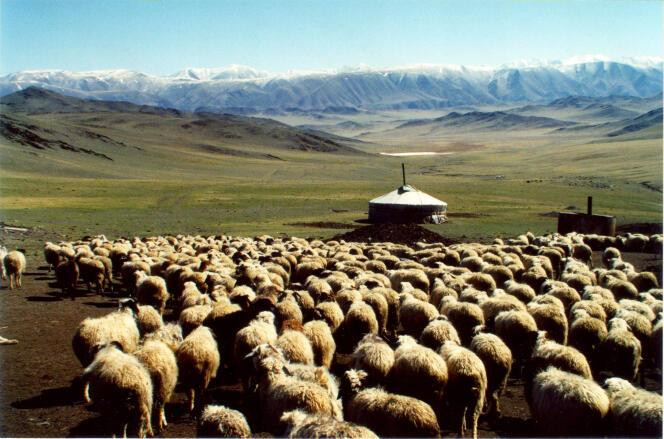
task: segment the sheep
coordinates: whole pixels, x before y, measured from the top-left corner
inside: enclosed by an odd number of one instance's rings
[[[600,304],[596,302],[591,300],[583,299],[572,306],[569,313],[573,316],[577,310],[582,310],[586,312],[589,316],[600,320],[606,324],[607,318],[606,313],[604,309]]]
[[[378,436],[366,427],[345,421],[339,421],[330,416],[318,414],[314,415],[298,410],[293,410],[283,414],[281,418],[281,422],[287,425],[286,435],[290,438],[313,437],[338,438],[373,438],[378,439]]]
[[[488,294],[492,293],[496,288],[496,283],[493,278],[493,277],[488,274],[479,272],[477,273],[468,273],[460,277],[469,285],[475,288]]]
[[[448,380],[447,368],[444,360],[434,350],[418,344],[411,336],[399,336],[399,345],[394,354],[395,359],[388,378],[389,388],[396,393],[415,397],[433,405],[440,399]]]
[[[448,380],[445,399],[449,404],[450,416],[455,423],[458,435],[464,437],[467,426],[472,432],[472,437],[477,439],[477,431],[479,416],[484,405],[487,387],[487,378],[485,366],[480,358],[471,351],[450,341],[446,341],[440,349],[440,354],[445,361],[448,372]]]
[[[390,393],[380,388],[361,389],[366,378],[366,372],[351,369],[344,374],[344,384],[348,391],[348,395],[344,398],[345,403],[344,412],[348,421],[363,425],[367,427],[381,437],[439,437],[440,430],[435,413],[429,404],[412,397]]]
[[[276,345],[281,351],[286,360],[291,363],[299,363],[309,365],[314,365],[314,353],[309,339],[300,331],[288,329],[289,330],[284,330],[277,340]]]
[[[88,287],[89,292],[93,283],[95,285],[97,294],[101,294],[106,280],[106,270],[104,264],[98,260],[85,257],[80,257],[77,261],[81,280],[86,283]]]
[[[572,248],[572,257],[584,263],[592,268],[592,249],[588,245],[584,244],[574,244]]]
[[[449,340],[461,345],[461,342],[459,336],[455,328],[446,316],[438,316],[431,320],[421,333],[419,341],[423,345],[436,351],[438,351],[444,342]]]
[[[391,271],[389,277],[393,289],[397,291],[401,291],[401,285],[404,281],[410,283],[414,288],[419,289],[427,293],[429,292],[430,283],[428,278],[422,270],[416,269],[402,269],[398,270]]]
[[[274,434],[282,433],[281,422],[281,417],[284,412],[297,409],[301,409],[312,414],[325,414],[341,420],[341,411],[337,401],[333,400],[328,391],[320,385],[309,381],[305,381],[287,374],[287,363],[277,348],[268,344],[258,345],[246,358],[254,369],[252,375],[257,379],[256,388],[259,401],[258,411],[262,428]]]
[[[147,305],[137,305],[135,311],[135,317],[139,332],[143,336],[156,331],[160,329],[164,324],[161,314],[151,306]]]
[[[610,267],[610,262],[614,259],[621,260],[622,258],[620,251],[614,247],[606,247],[602,253],[602,257],[601,257],[603,265],[608,268]]]
[[[46,242],[44,245],[44,255],[46,262],[48,266],[48,272],[50,273],[52,269],[53,269],[59,264],[61,255],[60,254],[60,250],[61,250],[60,246],[54,244],[50,242]],[[0,254],[0,259],[4,258],[4,255]]]
[[[480,304],[484,317],[485,324],[488,331],[493,332],[495,318],[500,312],[513,310],[522,311],[526,311],[526,305],[525,305],[515,297],[511,295],[503,293],[499,293],[500,290],[496,290],[495,295],[485,300]]]
[[[488,416],[495,416],[500,414],[500,410],[499,399],[505,389],[512,365],[512,354],[508,346],[499,337],[494,334],[480,332],[474,336],[471,342],[470,348],[482,361],[485,367],[487,377],[486,404]]]
[[[362,301],[352,303],[345,317],[341,330],[336,333],[336,341],[338,348],[341,348],[342,352],[349,352],[353,350],[361,338],[366,334],[378,334],[378,323],[373,309],[368,305]]]
[[[354,369],[361,370],[366,373],[366,381],[370,384],[384,384],[394,364],[395,358],[394,352],[390,346],[377,335],[367,334],[360,341],[357,345],[353,353]]]
[[[548,436],[578,436],[587,435],[596,436],[601,434],[604,430],[605,419],[609,412],[609,399],[605,391],[596,383],[590,379],[560,370],[552,366],[534,376],[532,390],[528,399],[531,412],[540,434]]]
[[[480,307],[476,304],[465,302],[457,302],[450,298],[446,298],[441,305],[441,314],[446,316],[456,329],[463,345],[468,345],[472,337],[474,328],[479,325],[484,325],[484,315]]]
[[[405,333],[413,337],[418,338],[423,330],[431,319],[435,318],[439,315],[438,311],[432,304],[417,299],[407,293],[401,296],[401,302],[399,310],[399,320]]]
[[[329,369],[332,363],[336,349],[336,344],[329,326],[323,320],[313,320],[303,325],[303,333],[310,340],[314,355],[314,363],[319,366],[324,366]]]
[[[582,376],[586,378],[592,379],[592,372],[586,357],[574,347],[563,345],[554,340],[548,339],[546,331],[539,331],[533,352],[528,365],[526,376],[526,385],[528,385],[528,379],[533,377],[537,373],[549,366],[553,366],[559,369]]]
[[[619,436],[662,437],[662,396],[656,393],[637,388],[624,379],[618,378],[610,378],[605,381],[605,388],[610,399],[609,426],[611,433]]]
[[[662,367],[662,350],[663,346],[662,337],[662,329],[664,320],[660,319],[653,327],[651,338],[651,354],[654,361],[655,367],[659,368],[661,373]]]
[[[80,272],[78,265],[73,257],[59,263],[55,268],[55,274],[57,282],[62,291],[63,295],[65,294],[65,289],[69,291],[71,300],[74,300],[74,291],[79,278]]]
[[[144,437],[146,433],[152,437],[151,415],[152,411],[153,391],[150,375],[146,367],[141,364],[137,358],[124,352],[115,341],[108,344],[104,344],[84,371],[82,377],[84,385],[84,399],[88,403],[94,400],[97,406],[104,415],[115,420],[123,428],[113,434],[122,433],[125,438],[128,432],[131,436]]]
[[[3,265],[6,275],[9,279],[9,289],[13,289],[15,284],[17,288],[22,288],[22,276],[26,268],[26,262],[25,255],[19,251],[10,251],[3,257]]]
[[[488,274],[492,277],[495,282],[495,285],[502,288],[506,282],[514,280],[514,276],[511,270],[505,266],[501,265],[490,265],[486,266],[482,269],[482,273]]]
[[[234,339],[233,354],[236,370],[240,373],[245,391],[248,391],[248,371],[242,368],[242,363],[245,357],[251,353],[257,346],[267,343],[276,343],[278,337],[276,329],[274,325],[274,314],[267,311],[263,311],[253,320],[246,326],[237,332]]]
[[[137,349],[139,341],[139,330],[135,321],[136,303],[130,299],[120,302],[120,309],[104,316],[96,318],[86,318],[79,325],[72,340],[72,347],[76,356],[83,367],[87,367],[94,358],[94,350],[96,346],[116,341],[124,352],[131,353]]]
[[[606,337],[608,333],[605,323],[601,320],[590,316],[584,309],[578,309],[573,312],[573,318],[569,332],[569,345],[579,350],[588,360],[592,367],[596,362],[597,349]]]
[[[376,316],[378,322],[380,334],[386,334],[389,306],[387,300],[383,295],[378,292],[363,290],[365,291],[361,291],[363,301],[371,306]]]
[[[533,317],[539,330],[546,330],[549,338],[556,341],[561,344],[566,344],[568,332],[568,322],[562,302],[554,296],[538,296],[549,303],[544,303],[534,300],[527,305],[527,310]]]
[[[215,338],[211,330],[204,326],[200,326],[191,332],[183,341],[178,348],[176,355],[178,368],[180,372],[179,378],[183,388],[187,392],[190,412],[199,413],[204,407],[204,394],[212,378],[216,377],[220,362],[219,352]]]
[[[626,280],[617,279],[610,276],[606,281],[603,286],[608,289],[612,292],[616,300],[627,299],[638,299],[639,290],[630,282]]]
[[[244,416],[241,412],[219,405],[207,405],[198,420],[196,433],[198,437],[217,437],[240,438],[247,438],[252,437],[252,432]]]
[[[322,302],[317,304],[314,312],[315,318],[321,318],[325,320],[333,334],[336,332],[343,322],[344,318],[344,313],[336,302]]]
[[[212,310],[212,306],[208,305],[194,305],[183,310],[178,317],[178,322],[182,329],[183,335],[185,337],[204,322],[206,318]]]
[[[515,281],[508,280],[504,284],[503,288],[506,293],[514,296],[524,303],[528,303],[535,298],[536,294],[532,287],[524,283],[519,283]]]
[[[598,349],[598,355],[599,369],[602,371],[607,371],[612,375],[632,381],[636,379],[641,361],[642,346],[638,338],[633,334],[628,325],[623,319],[618,318],[614,318],[609,321],[609,330],[607,336],[600,345]]]
[[[170,297],[165,281],[163,278],[156,276],[148,276],[144,271],[137,271],[135,274],[135,288],[137,300],[141,304],[153,306],[156,309],[163,315],[165,309],[166,303]]]
[[[175,389],[178,376],[178,369],[176,359],[173,352],[166,343],[152,339],[148,339],[143,344],[134,354],[139,361],[146,367],[152,380],[153,390],[153,401],[152,424],[154,429],[157,434],[165,427],[167,426],[167,422],[164,407],[169,401]]]

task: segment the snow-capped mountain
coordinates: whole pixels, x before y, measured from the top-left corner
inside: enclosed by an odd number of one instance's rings
[[[90,99],[124,100],[139,104],[155,105],[189,111],[203,110],[212,111],[312,110],[336,107],[366,109],[440,108],[454,106],[511,103],[541,103],[568,96],[602,97],[615,95],[620,96],[649,97],[662,92],[662,58],[642,58],[614,61],[601,57],[580,57],[569,60],[544,62],[518,62],[496,68],[441,65],[404,66],[382,69],[363,67],[333,71],[270,73],[243,66],[233,65],[226,68],[189,68],[169,76],[155,76],[127,70],[72,72],[59,70],[18,72],[0,78],[0,96],[32,86],[40,86],[63,94]]]

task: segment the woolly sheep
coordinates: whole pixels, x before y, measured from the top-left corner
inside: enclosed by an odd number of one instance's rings
[[[207,405],[203,411],[197,423],[197,437],[216,437],[239,438],[247,438],[252,437],[252,432],[244,416],[241,412],[219,405]]]
[[[319,366],[324,366],[330,369],[336,349],[336,344],[329,326],[323,320],[313,320],[304,324],[303,331],[304,335],[309,339],[314,353],[314,363]]]
[[[470,348],[482,361],[485,367],[487,378],[486,402],[487,412],[490,416],[500,415],[500,409],[499,400],[505,388],[512,366],[512,354],[509,348],[497,335],[489,333],[478,333],[473,338],[471,342]]]
[[[182,329],[183,336],[185,337],[204,322],[206,318],[212,310],[212,306],[208,305],[194,305],[183,310],[178,317],[178,322]]]
[[[377,435],[367,428],[350,422],[338,420],[330,416],[319,414],[309,414],[300,410],[295,410],[284,413],[281,418],[281,422],[287,425],[286,435],[290,438],[312,437],[337,438],[373,438],[378,439]]]
[[[535,299],[536,294],[532,287],[524,283],[519,283],[515,281],[509,281],[509,280],[504,283],[504,291],[508,294],[512,295],[519,299],[521,302],[526,303],[530,302],[534,297]]]
[[[531,394],[529,398],[531,412],[540,434],[548,436],[579,436],[588,435],[595,436],[604,431],[605,419],[609,411],[609,398],[601,386],[589,379],[551,367],[539,373],[534,378]]]
[[[395,360],[388,378],[390,389],[396,393],[415,397],[433,405],[438,402],[448,381],[447,367],[444,360],[434,350],[418,344],[416,340],[409,336],[399,336],[399,345],[394,354]]]
[[[282,352],[285,359],[289,362],[310,365],[314,365],[314,353],[310,341],[302,332],[294,330],[284,330],[277,340],[276,345]]]
[[[600,345],[598,349],[598,360],[600,370],[607,371],[612,375],[632,381],[637,377],[641,360],[642,346],[638,338],[633,334],[628,325],[623,319],[618,318],[614,318],[609,321],[609,330],[607,336]]]
[[[562,302],[554,296],[548,296],[548,299],[555,299],[547,303],[532,301],[527,305],[527,310],[533,317],[539,330],[546,330],[549,338],[556,341],[561,344],[566,344],[568,332],[568,322]],[[546,296],[538,296],[543,299]]]
[[[50,273],[52,269],[53,269],[59,264],[60,260],[60,246],[54,244],[50,242],[46,242],[44,245],[44,255],[46,262],[48,266],[48,272]],[[0,259],[4,259],[4,255],[0,252]]]
[[[609,426],[611,433],[621,436],[662,437],[662,396],[656,393],[637,388],[624,379],[618,378],[610,378],[605,381],[605,387],[610,399]]]
[[[245,391],[248,389],[248,371],[243,369],[241,365],[245,357],[253,351],[258,345],[269,343],[276,343],[278,337],[276,329],[274,325],[274,314],[266,311],[257,314],[259,315],[246,326],[237,332],[234,339],[233,354],[236,370],[240,373]]]
[[[3,257],[3,265],[6,275],[9,279],[9,289],[13,289],[15,284],[17,288],[21,288],[22,284],[22,275],[26,268],[26,262],[25,255],[19,251],[10,251]]]
[[[400,291],[402,282],[408,282],[415,288],[420,289],[426,293],[428,293],[430,284],[429,279],[423,271],[418,269],[402,269],[393,271],[392,271],[389,276],[393,289]]]
[[[97,407],[105,416],[114,420],[122,428],[113,433],[142,437],[153,434],[151,422],[153,391],[150,375],[146,367],[141,364],[137,358],[122,351],[115,342],[105,345],[99,350],[90,364],[83,372],[84,396],[86,402],[95,401]]]
[[[473,331],[476,326],[484,325],[484,316],[480,307],[476,304],[465,302],[457,302],[450,298],[445,298],[451,300],[443,300],[441,307],[441,314],[446,316],[456,329],[463,345],[468,345],[473,335]]]
[[[336,340],[338,348],[341,347],[345,352],[353,350],[361,338],[366,334],[378,334],[378,323],[374,312],[372,308],[362,301],[352,303],[345,317],[341,330],[337,332]]]
[[[340,327],[343,322],[344,318],[344,313],[336,302],[322,302],[317,304],[315,309],[314,314],[317,318],[321,318],[325,320],[333,334]]]
[[[59,263],[55,268],[55,274],[57,282],[62,291],[63,295],[65,294],[65,290],[69,291],[71,300],[74,300],[74,291],[79,278],[80,273],[78,265],[73,257]]]
[[[354,369],[361,370],[366,373],[366,382],[369,384],[384,384],[394,364],[395,358],[394,352],[390,346],[377,335],[367,334],[360,341],[357,345],[353,353]]]
[[[461,342],[459,336],[453,324],[448,319],[446,316],[437,316],[429,322],[422,332],[419,340],[421,344],[436,351],[438,351],[444,342],[449,340],[461,345]]]
[[[513,310],[518,311],[526,311],[526,306],[514,296],[504,293],[497,293],[502,290],[497,290],[494,296],[487,299],[480,304],[484,317],[485,324],[488,331],[493,332],[494,330],[494,324],[495,318],[500,312]]]
[[[276,347],[264,344],[256,347],[247,358],[251,362],[257,382],[257,393],[259,401],[261,427],[274,434],[282,433],[281,417],[284,412],[297,409],[301,409],[313,414],[325,414],[340,419],[341,413],[337,402],[332,399],[327,390],[315,383],[301,380],[286,373],[287,363]]]
[[[142,271],[135,272],[136,285],[135,287],[137,300],[141,304],[153,306],[156,309],[163,315],[166,304],[170,296],[168,292],[165,280],[163,278],[156,276],[149,276]]]
[[[188,394],[190,412],[200,413],[204,404],[204,394],[212,378],[216,376],[220,363],[220,357],[217,343],[211,330],[204,326],[200,326],[191,332],[183,341],[178,348],[176,355],[178,368],[180,372],[179,379],[183,389]]]
[[[97,294],[102,294],[106,278],[106,270],[104,265],[101,261],[85,257],[80,257],[77,261],[81,280],[87,284],[89,292],[93,283],[95,285]]]
[[[157,434],[165,427],[167,426],[167,422],[164,407],[169,401],[175,389],[178,377],[178,369],[176,359],[172,350],[164,343],[160,341],[148,339],[143,344],[134,354],[139,361],[146,367],[151,377],[153,389],[153,401],[152,424]]]
[[[349,395],[344,399],[345,405],[344,410],[347,420],[367,427],[381,437],[437,437],[441,434],[436,416],[430,405],[416,398],[390,393],[380,388],[370,388],[362,390],[363,380],[367,377],[365,372],[351,369],[345,373],[345,383],[349,388]]]
[[[95,347],[117,341],[123,352],[132,353],[137,349],[139,341],[139,330],[136,323],[134,311],[136,311],[135,302],[130,300],[120,303],[120,309],[104,316],[84,319],[79,325],[72,340],[72,346],[76,356],[83,367],[87,367],[93,361]]]
[[[573,312],[569,333],[569,345],[579,350],[586,358],[592,366],[595,366],[597,353],[597,349],[607,336],[608,332],[605,323],[601,320],[590,316],[585,310],[578,309]]]
[[[439,315],[438,310],[428,302],[424,302],[415,298],[408,293],[401,296],[401,302],[399,310],[399,320],[405,334],[415,337],[419,337],[422,331],[431,320]]]
[[[481,359],[473,352],[450,341],[446,341],[439,352],[447,365],[448,375],[448,382],[444,397],[450,406],[449,410],[450,416],[457,428],[458,436],[464,437],[467,428],[471,430],[473,438],[477,438],[477,431],[479,416],[484,405],[487,387],[487,377],[485,367]]]

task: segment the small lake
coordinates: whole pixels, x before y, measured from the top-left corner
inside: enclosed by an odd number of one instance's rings
[[[411,152],[395,153],[381,152],[378,154],[382,155],[398,157],[415,156],[421,156],[442,155],[450,155],[454,153],[452,152]]]

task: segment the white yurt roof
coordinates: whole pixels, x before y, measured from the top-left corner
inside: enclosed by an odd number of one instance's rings
[[[419,206],[427,206],[443,208],[447,206],[447,203],[437,199],[409,185],[404,185],[395,190],[379,197],[372,199],[368,204],[388,205]]]

